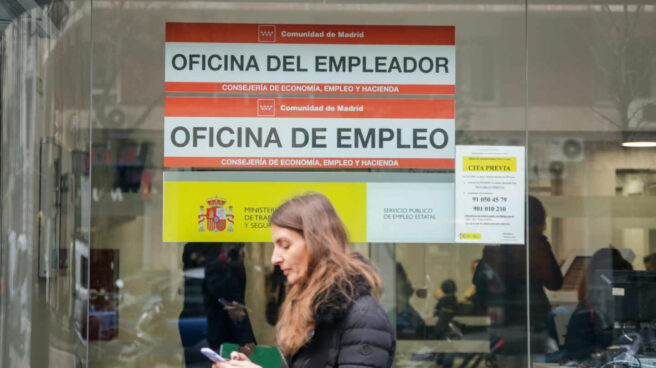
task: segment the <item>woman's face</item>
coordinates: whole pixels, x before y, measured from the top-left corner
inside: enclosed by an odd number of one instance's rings
[[[308,271],[310,256],[306,243],[301,234],[293,230],[286,228],[272,225],[272,239],[274,246],[274,250],[271,260],[271,264],[279,266],[287,278],[288,283],[293,284],[303,280],[306,276]]]

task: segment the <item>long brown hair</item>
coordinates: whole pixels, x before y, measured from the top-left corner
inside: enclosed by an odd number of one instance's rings
[[[309,254],[309,267],[304,279],[292,285],[288,285],[287,295],[281,309],[280,318],[276,326],[277,339],[281,350],[287,356],[294,355],[311,337],[311,333],[317,325],[314,316],[320,305],[326,302],[328,297],[328,290],[341,294],[349,300],[353,300],[356,287],[352,284],[355,277],[363,277],[371,287],[371,293],[378,299],[382,293],[382,285],[379,275],[372,266],[362,261],[360,257],[351,251],[345,227],[330,201],[321,193],[310,193],[287,201],[273,213],[270,220],[271,224],[296,231],[304,237]]]

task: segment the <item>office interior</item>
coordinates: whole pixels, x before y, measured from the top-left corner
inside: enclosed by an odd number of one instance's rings
[[[203,279],[202,262],[185,263],[185,243],[162,243],[163,144],[164,98],[164,26],[166,22],[433,25],[456,26],[456,144],[461,145],[524,146],[526,150],[526,193],[540,200],[546,212],[544,232],[563,279],[556,291],[543,289],[550,310],[541,329],[527,317],[511,326],[503,322],[508,300],[475,304],[474,278],[486,248],[503,249],[499,244],[437,244],[359,243],[352,246],[379,267],[385,288],[381,301],[397,331],[396,367],[557,366],[563,363],[598,367],[608,363],[648,367],[656,364],[656,315],[629,306],[651,306],[656,279],[644,263],[656,250],[656,147],[646,143],[656,141],[656,5],[645,1],[608,2],[604,1],[239,1],[9,0],[0,5],[1,74],[0,169],[2,176],[0,272],[0,367],[208,366],[188,352],[202,345],[208,328],[201,311],[187,317],[185,308],[202,308],[202,291],[193,280]],[[597,251],[613,248],[631,268],[600,275],[608,280],[608,344],[590,342],[590,355],[574,358],[564,353],[569,323],[582,306],[581,286]],[[276,345],[269,303],[272,299],[271,243],[246,243],[235,248],[246,272],[245,303],[257,345]],[[531,259],[531,242],[504,269],[524,269],[524,278],[512,281],[512,288],[529,291],[518,307],[529,313]],[[447,279],[459,303],[447,317],[435,310]],[[408,174],[437,170],[391,170]],[[531,213],[527,203],[527,238]]]

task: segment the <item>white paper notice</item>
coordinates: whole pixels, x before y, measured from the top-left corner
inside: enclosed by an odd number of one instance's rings
[[[510,146],[456,146],[456,162],[455,231],[456,243],[524,244],[525,178],[524,147]]]

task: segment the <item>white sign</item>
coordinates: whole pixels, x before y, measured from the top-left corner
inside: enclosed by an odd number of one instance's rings
[[[510,244],[524,244],[525,210],[525,163],[524,147],[506,146],[456,146],[456,163],[455,228],[456,242],[465,243]]]
[[[335,45],[291,44],[181,43],[167,43],[165,54],[165,71],[166,81],[198,82],[275,83],[283,81],[287,83],[301,83],[305,82],[350,84],[355,82],[365,84],[414,84],[419,85],[430,84],[453,85],[455,80],[455,46],[397,45]]]
[[[367,240],[371,242],[445,243],[451,243],[454,236],[454,227],[453,223],[454,203],[453,199],[454,183],[367,183]]]
[[[438,94],[455,95],[455,26],[319,25],[285,24],[179,23],[167,23],[165,54],[165,87],[167,92],[295,93]]]
[[[164,164],[168,167],[257,167],[288,168],[430,168],[453,169],[455,154],[454,131],[455,129],[453,99],[423,100],[374,99],[236,98],[195,98],[167,97],[165,101]]]

